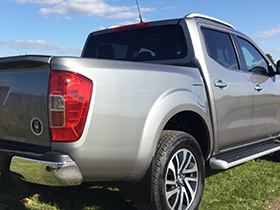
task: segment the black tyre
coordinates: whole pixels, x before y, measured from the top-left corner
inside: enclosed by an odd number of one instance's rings
[[[158,144],[153,167],[152,178],[152,207],[156,210],[193,210],[198,209],[203,194],[205,173],[204,159],[200,148],[196,140],[190,135],[186,133],[177,131],[163,131],[160,140]]]

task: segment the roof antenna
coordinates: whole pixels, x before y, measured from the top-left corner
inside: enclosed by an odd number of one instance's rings
[[[140,10],[138,3],[138,0],[136,0],[136,3],[139,15],[140,21],[140,23],[144,23],[143,22]]]

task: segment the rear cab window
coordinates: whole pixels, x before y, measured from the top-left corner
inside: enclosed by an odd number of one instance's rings
[[[114,30],[108,30],[108,32],[93,34],[89,37],[82,57],[119,60],[134,61],[155,61],[177,59],[182,59],[188,54],[187,46],[185,36],[181,25],[177,24],[172,24],[168,25],[163,25],[148,27],[144,27],[122,30],[112,31]]]

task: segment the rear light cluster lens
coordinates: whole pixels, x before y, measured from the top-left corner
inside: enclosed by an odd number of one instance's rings
[[[50,129],[51,139],[52,141],[71,142],[77,141],[81,136],[83,132],[89,108],[91,97],[92,92],[93,84],[91,80],[77,73],[65,71],[50,71],[49,88],[49,95]]]

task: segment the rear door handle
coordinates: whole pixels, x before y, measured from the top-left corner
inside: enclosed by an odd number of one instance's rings
[[[263,86],[262,88],[261,86],[257,84],[254,88],[255,90],[259,92],[263,90]]]
[[[216,87],[223,88],[227,87],[227,84],[224,82],[220,80],[218,82],[217,80],[214,84]]]

